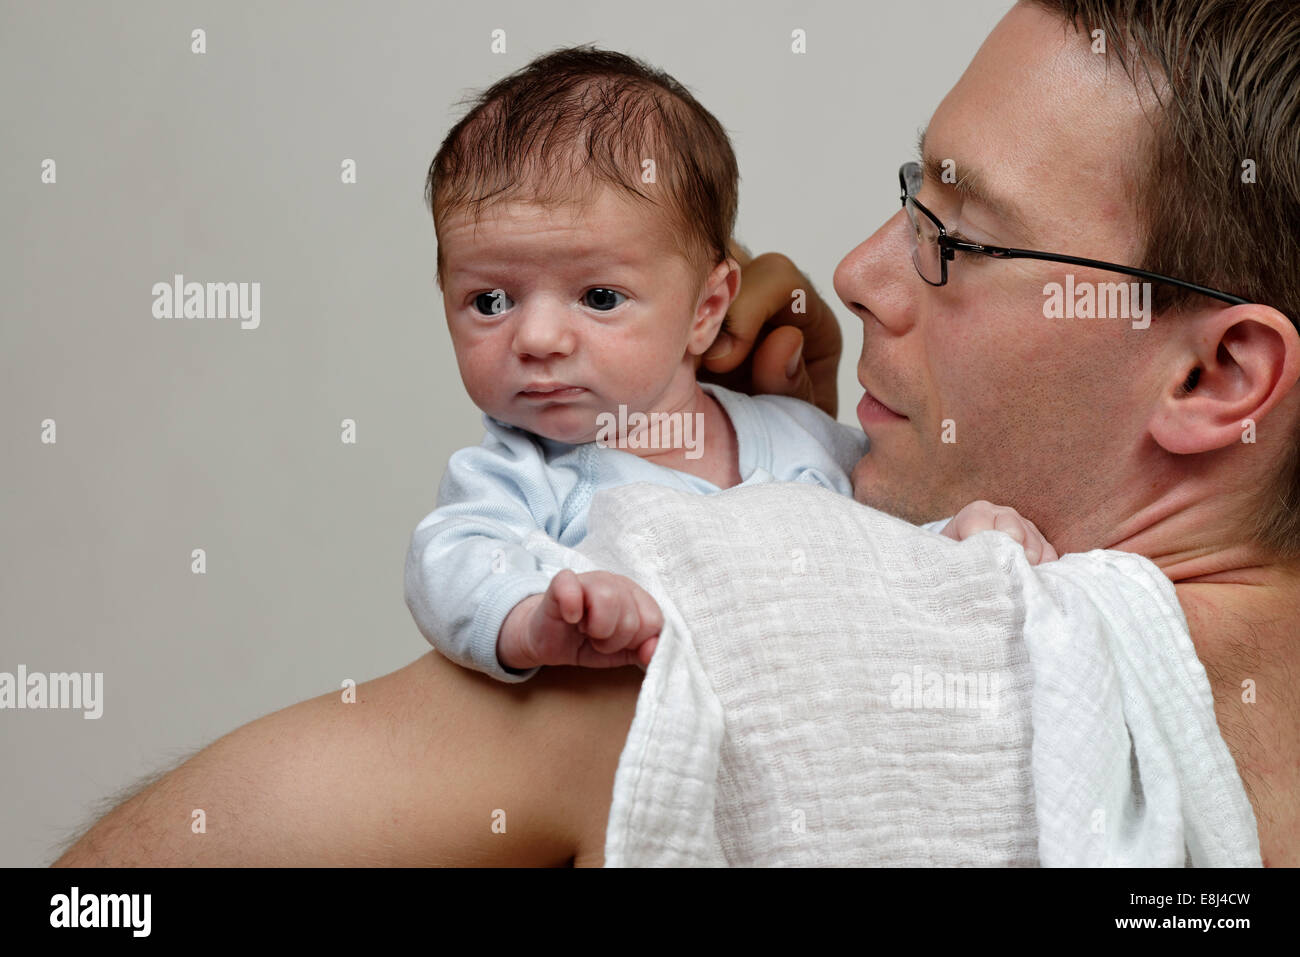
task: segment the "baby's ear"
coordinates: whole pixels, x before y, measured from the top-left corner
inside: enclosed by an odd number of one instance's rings
[[[711,269],[703,284],[697,306],[687,350],[693,355],[702,356],[713,343],[721,329],[729,308],[739,291],[741,279],[740,267],[735,259],[728,257]]]

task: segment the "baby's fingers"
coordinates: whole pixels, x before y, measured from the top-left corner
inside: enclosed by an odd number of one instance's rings
[[[1049,561],[1055,561],[1058,557],[1055,550],[1032,522],[1015,512],[1010,512],[1009,515],[999,515],[995,528],[1008,534],[1022,546],[1029,564],[1034,565]]]
[[[603,654],[596,650],[589,641],[579,647],[576,664],[580,667],[604,669],[636,665],[638,661],[638,651],[632,650],[619,651],[612,654]]]
[[[1015,510],[995,507],[992,528],[1008,535],[1023,546],[1027,545],[1028,533],[1026,527],[1026,521]]]
[[[588,614],[583,629],[598,652],[608,654],[634,649],[657,634],[662,624],[662,615],[653,599],[633,581],[622,576],[604,574],[584,580],[587,590]]]
[[[648,668],[651,659],[659,641],[658,635],[641,644],[636,651],[637,663],[644,668]]]
[[[552,579],[545,595],[544,602],[544,612],[551,617],[574,626],[582,619],[584,610],[584,589],[576,574],[567,568],[557,573]]]
[[[617,602],[617,612],[611,607],[605,620],[609,626],[601,630],[602,637],[592,632],[588,633],[592,646],[601,654],[612,654],[626,650],[635,646],[638,633],[641,629],[640,617],[634,603],[621,595]]]
[[[980,531],[994,528],[997,510],[990,502],[980,500],[971,503],[961,509],[941,530],[942,535],[957,540],[962,541]]]
[[[640,622],[640,626],[635,635],[632,643],[632,647],[640,647],[658,636],[663,627],[663,614],[656,601],[643,589],[635,585],[632,596],[637,609]]]
[[[626,647],[629,639],[640,623],[635,605],[627,591],[628,580],[612,574],[596,572],[585,575],[582,582],[585,593],[585,614],[582,630],[592,641],[597,650],[603,653],[613,653]]]
[[[1031,565],[1056,561],[1060,558],[1053,546],[1031,521],[1024,519],[1027,530],[1027,540],[1025,546],[1027,558]]]

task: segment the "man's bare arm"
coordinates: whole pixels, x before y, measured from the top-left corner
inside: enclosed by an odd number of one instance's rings
[[[103,817],[54,866],[145,866],[546,865],[603,863],[603,840],[615,768],[632,719],[642,674],[636,670],[546,669],[523,685],[508,685],[460,668],[433,652],[399,671],[357,686],[355,704],[344,703],[339,692],[322,695],[249,723],[211,745]],[[203,810],[206,833],[193,833],[194,810]]]

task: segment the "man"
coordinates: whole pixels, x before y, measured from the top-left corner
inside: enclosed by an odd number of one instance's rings
[[[1217,716],[1255,808],[1265,863],[1300,865],[1300,635],[1300,541],[1295,491],[1300,409],[1300,223],[1300,56],[1294,3],[1170,0],[1157,15],[1131,4],[1022,2],[1008,13],[935,113],[924,137],[925,174],[907,182],[915,200],[845,258],[834,275],[837,294],[865,323],[859,376],[869,394],[858,410],[873,447],[854,472],[856,499],[916,521],[941,517],[977,497],[1011,506],[1033,520],[1062,552],[1110,546],[1146,554],[1173,579],[1215,696]],[[641,674],[551,668],[523,686],[499,684],[432,655],[360,687],[355,706],[326,694],[234,731],[108,815],[61,859],[62,864],[600,864],[614,769],[632,717]],[[1232,295],[1177,294],[1177,285],[1157,281],[1155,318],[1059,318],[1051,305],[1051,283],[1086,289],[1133,278],[1112,271],[1040,258],[995,259],[968,246],[945,262],[935,220],[968,243],[1047,251],[1146,269]],[[756,388],[801,394],[827,406],[840,344],[833,315],[815,301],[802,331],[786,325],[766,336],[751,365]],[[780,256],[749,261],[729,337],[718,344],[711,368],[726,373],[741,364],[765,319],[779,314],[805,280]],[[207,834],[190,834],[190,814],[206,811]],[[1200,35],[1206,47],[1177,50],[1174,38]],[[1151,48],[1129,49],[1128,28]],[[783,373],[802,345],[793,381]]]

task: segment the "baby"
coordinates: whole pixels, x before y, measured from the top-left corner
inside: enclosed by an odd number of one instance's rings
[[[737,205],[738,169],[728,138],[717,120],[671,77],[623,54],[575,47],[543,56],[485,91],[447,136],[430,167],[426,189],[438,241],[437,275],[459,371],[488,431],[482,443],[451,455],[434,510],[415,528],[405,566],[406,601],[422,633],[448,658],[505,682],[523,682],[544,665],[607,667],[649,663],[663,620],[659,606],[635,581],[608,572],[547,572],[527,544],[539,532],[570,548],[585,538],[588,506],[597,490],[641,480],[705,494],[761,481],[809,481],[851,496],[850,472],[867,449],[867,437],[799,399],[748,395],[696,381],[696,372],[740,287],[739,265],[727,254]],[[979,503],[960,512],[944,533],[959,538],[998,524],[1026,542],[1038,532],[1013,512]]]

